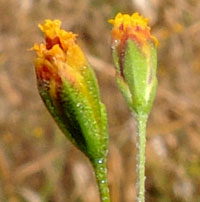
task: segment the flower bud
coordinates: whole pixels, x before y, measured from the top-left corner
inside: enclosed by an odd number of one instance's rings
[[[157,52],[156,47],[158,43],[157,39],[151,35],[150,31],[150,27],[148,25],[148,19],[141,16],[137,13],[130,15],[118,13],[115,18],[108,21],[113,25],[112,34],[112,53],[115,66],[116,70],[116,76],[118,85],[126,100],[129,106],[136,114],[140,113],[145,114],[149,114],[150,112],[155,95],[157,84],[156,72],[157,66]]]
[[[84,54],[76,42],[77,35],[67,31],[60,29],[61,23],[59,20],[46,20],[44,24],[38,26],[45,35],[45,43],[35,44],[33,48],[37,54],[35,61],[35,66],[38,88],[40,95],[47,108],[63,132],[71,141],[74,144],[91,159],[95,159],[104,158],[107,153],[108,142],[107,123],[107,116],[105,107],[100,100],[98,85],[93,71],[90,66]]]

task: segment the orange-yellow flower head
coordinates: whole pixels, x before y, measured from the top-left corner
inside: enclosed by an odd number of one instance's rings
[[[141,16],[137,13],[133,13],[132,15],[118,13],[115,18],[116,19],[111,19],[110,18],[109,23],[113,24],[112,36],[113,40],[117,40],[122,44],[124,44],[126,40],[131,38],[137,42],[138,44],[143,45],[148,41],[152,41],[156,46],[158,44],[158,40],[153,36],[152,36],[150,32],[150,28],[148,25],[148,19]]]
[[[141,16],[137,13],[133,13],[131,16],[127,14],[123,14],[119,13],[114,19],[109,20],[109,23],[113,24],[112,35],[112,54],[114,63],[116,70],[116,76],[118,85],[126,100],[130,108],[136,113],[140,113],[149,114],[155,95],[156,88],[157,84],[156,72],[157,68],[157,49],[156,47],[158,43],[157,39],[151,35],[150,28],[148,25],[148,19]]]
[[[45,43],[37,44],[34,45],[33,48],[37,53],[37,57],[35,61],[36,72],[38,79],[52,80],[60,80],[62,76],[68,77],[69,79],[74,80],[77,75],[75,77],[75,73],[79,73],[87,64],[87,61],[81,49],[76,43],[76,39],[77,35],[72,33],[73,32],[68,32],[60,28],[61,22],[57,20],[52,21],[47,19],[43,25],[39,24],[39,27],[45,36]]]
[[[45,105],[65,135],[82,151],[91,159],[96,161],[96,159],[104,159],[107,153],[108,141],[106,112],[104,106],[101,102],[96,78],[92,69],[88,63],[84,54],[76,42],[77,35],[66,31],[60,28],[61,24],[60,20],[46,20],[44,24],[39,25],[40,30],[45,34],[45,42],[39,44],[35,44],[32,49],[36,51],[37,55],[35,61],[35,67],[37,79],[37,82],[39,93]]]

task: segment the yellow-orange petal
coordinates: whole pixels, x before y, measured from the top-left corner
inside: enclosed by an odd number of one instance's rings
[[[46,36],[47,37],[51,38],[55,38],[59,32],[61,24],[61,21],[57,20],[50,21],[52,20],[47,19],[44,24],[39,24],[38,26],[42,32],[44,32]]]
[[[77,36],[78,35],[71,32],[68,32],[60,28],[61,26],[61,21],[59,20],[51,20],[47,19],[44,24],[40,24],[38,25],[41,30],[45,35],[47,48],[49,49],[56,44],[60,44],[60,45],[64,51],[67,51],[69,46],[76,42],[75,41]]]

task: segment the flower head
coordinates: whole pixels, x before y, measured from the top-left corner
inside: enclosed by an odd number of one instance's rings
[[[148,25],[148,19],[141,16],[137,13],[133,13],[132,15],[118,13],[115,18],[116,19],[110,19],[109,21],[113,26],[112,34],[113,40],[118,40],[122,43],[124,43],[127,39],[132,38],[132,39],[137,41],[139,45],[144,45],[146,41],[151,41],[156,45],[158,44],[158,40],[153,36],[152,36],[150,32],[150,28]]]
[[[104,105],[101,103],[99,93],[97,82],[94,73],[81,49],[76,42],[77,35],[66,31],[60,28],[61,24],[60,20],[46,20],[44,24],[38,26],[45,35],[45,43],[35,44],[32,49],[36,51],[37,55],[35,62],[35,67],[39,92],[47,108],[63,132],[73,143],[91,159],[102,158],[106,157],[108,140],[107,133],[107,124],[106,113]]]
[[[38,78],[41,79],[50,80],[54,79],[58,80],[58,78],[62,74],[69,77],[69,79],[74,80],[76,76],[73,72],[76,71],[80,71],[87,65],[87,61],[81,49],[76,43],[76,39],[77,35],[70,32],[60,29],[61,23],[59,20],[50,21],[52,20],[46,20],[42,26],[40,23],[39,27],[44,34],[46,43],[36,44],[32,47],[37,53],[37,57],[35,61],[36,70]],[[69,68],[65,68],[66,65]]]
[[[149,113],[154,99],[157,83],[156,75],[157,63],[157,52],[156,48],[158,41],[155,37],[151,35],[151,30],[148,24],[148,19],[141,16],[137,13],[133,13],[132,15],[118,13],[114,19],[108,21],[113,25],[112,34],[112,53],[115,66],[116,70],[116,76],[118,85],[130,107],[135,113]]]

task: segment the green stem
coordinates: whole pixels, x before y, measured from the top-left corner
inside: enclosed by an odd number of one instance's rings
[[[95,159],[97,160],[93,161],[92,162],[94,168],[96,179],[98,186],[100,196],[101,200],[101,202],[110,202],[109,188],[108,185],[107,174],[106,159]]]
[[[138,150],[137,163],[137,202],[145,202],[145,164],[145,159],[146,141],[146,127],[147,123],[148,115],[144,114],[138,114],[136,117],[137,121],[138,135],[138,141],[137,146]]]

